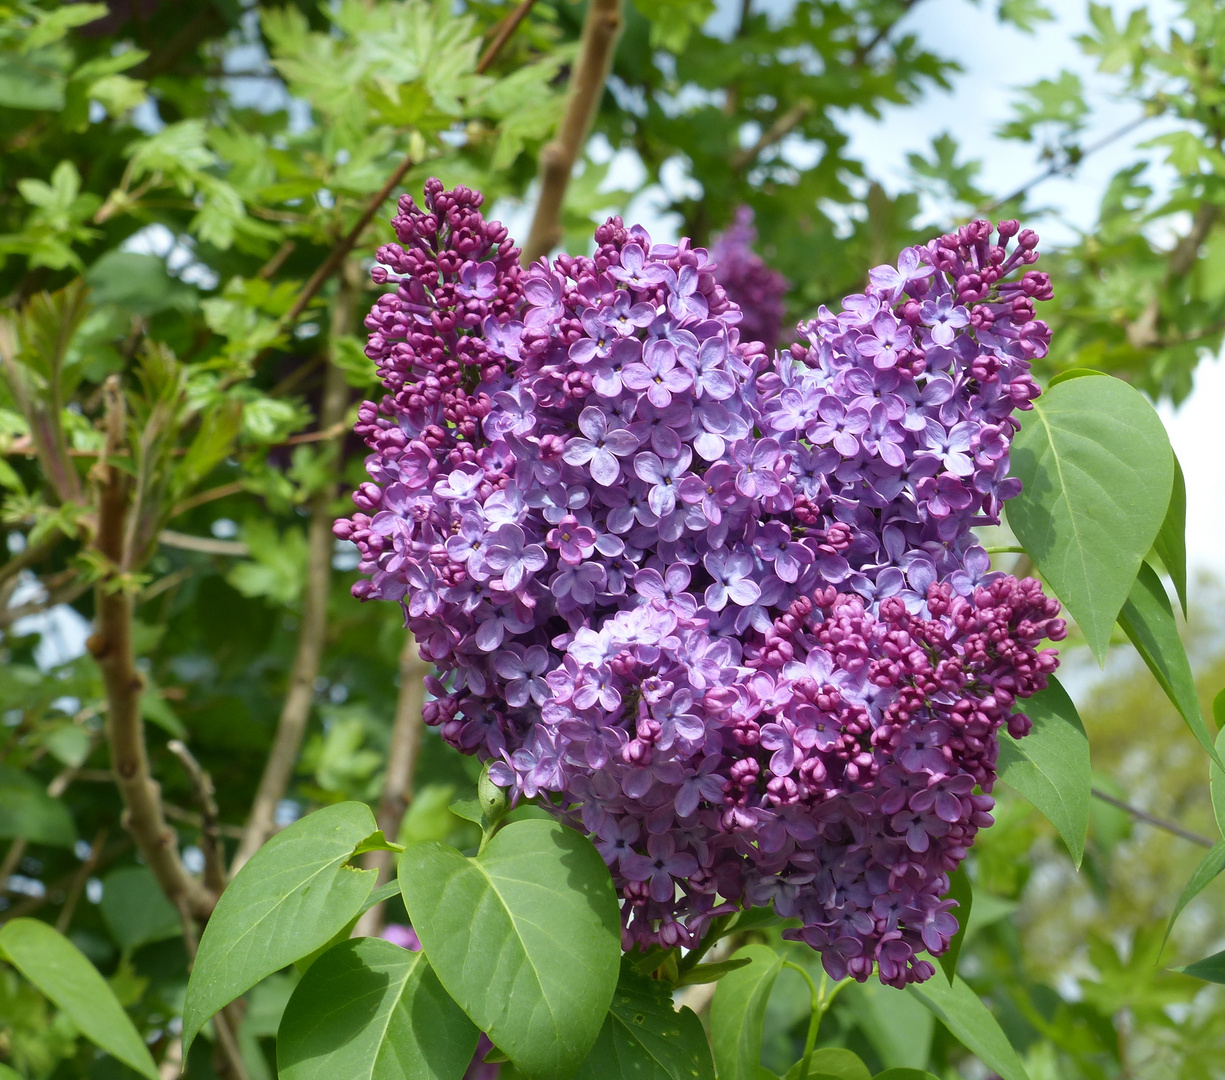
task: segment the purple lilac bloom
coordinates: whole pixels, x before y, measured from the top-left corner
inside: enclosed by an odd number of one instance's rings
[[[522,268],[504,228],[481,218],[479,194],[429,181],[423,208],[405,196],[393,222],[399,242],[379,249],[375,280],[390,286],[365,323],[387,395],[361,407],[357,429],[372,451],[353,515],[334,527],[361,552],[356,597],[399,602],[423,656],[437,666],[424,716],[455,747],[493,762],[490,775],[517,798],[549,793],[540,804],[594,838],[620,894],[624,947],[692,945],[717,916],[764,902],[801,923],[787,934],[819,950],[830,976],[878,977],[895,986],[928,978],[956,930],[948,881],[991,811],[999,728],[1023,737],[1030,723],[1016,704],[1045,687],[1065,625],[1037,582],[992,572],[973,528],[994,523],[1019,486],[1007,475],[1015,418],[1039,393],[1028,370],[1050,341],[1033,303],[1051,298],[1049,278],[1035,269],[1037,236],[1013,222],[974,222],[869,272],[867,290],[800,327],[797,343],[772,357],[720,283],[729,261],[689,244],[661,245],[614,217],[596,230],[596,253]]]
[[[742,317],[739,327],[741,339],[761,342],[771,349],[778,345],[785,314],[784,298],[790,284],[783,276],[769,267],[751,248],[758,237],[753,222],[753,211],[746,205],[737,209],[735,221],[724,233],[716,237],[711,250],[711,257],[716,264],[715,277],[732,301],[740,307]]]

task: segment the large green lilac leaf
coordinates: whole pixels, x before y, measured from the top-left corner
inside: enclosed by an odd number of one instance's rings
[[[1210,982],[1225,984],[1225,950],[1178,969],[1183,973]]]
[[[876,1075],[872,1080],[940,1080],[933,1074],[921,1069],[906,1067],[897,1067],[888,1069]]]
[[[1118,619],[1119,623],[1147,665],[1166,695],[1175,706],[1198,741],[1211,756],[1216,756],[1213,739],[1202,712],[1189,660],[1178,632],[1172,608],[1161,580],[1150,566],[1144,563]]]
[[[710,1007],[710,1026],[712,1051],[720,1080],[753,1080],[757,1076],[761,1054],[762,1027],[769,996],[783,964],[783,958],[768,946],[756,944],[743,947],[734,954],[734,958],[749,958],[751,963],[730,973],[720,981]]]
[[[1184,617],[1188,612],[1187,589],[1186,519],[1186,488],[1184,475],[1179,460],[1174,456],[1174,475],[1170,499],[1165,518],[1153,547],[1173,581]]]
[[[1011,446],[1011,475],[1022,481],[1023,491],[1008,504],[1008,522],[1035,564],[1080,627],[1099,662],[1103,661],[1112,629],[1143,560],[1157,538],[1170,503],[1174,472],[1173,453],[1160,418],[1142,394],[1118,379],[1101,377],[1072,379],[1052,387],[1036,401]]]
[[[588,839],[554,821],[537,819],[516,822],[501,829],[474,859],[434,840],[410,844],[400,861],[399,882],[408,913],[440,982],[473,1021],[533,1080],[564,1080],[580,1066],[596,1041],[617,985],[620,957],[620,928],[617,901],[607,867]]]
[[[476,1047],[479,1032],[441,986],[424,953],[412,952],[378,938],[359,938],[334,946],[314,963],[292,993],[277,1033],[277,1063],[280,1080],[461,1080]]]
[[[872,1080],[870,1071],[864,1062],[850,1050],[838,1047],[826,1047],[815,1051],[809,1063],[808,1080]],[[802,1060],[791,1067],[785,1075],[783,1080],[799,1080],[802,1070]]]
[[[1026,1070],[998,1022],[980,999],[959,976],[950,983],[939,977],[933,977],[925,982],[912,984],[906,988],[929,1009],[961,1043],[1004,1080],[1029,1080]]]
[[[244,865],[222,895],[204,931],[188,986],[183,1017],[184,1052],[208,1018],[267,976],[308,955],[332,939],[360,910],[377,877],[377,872],[359,870],[347,865],[357,849],[378,830],[373,814],[364,803],[349,802],[331,806],[304,817],[273,837]]]
[[[951,940],[948,949],[939,959],[939,964],[950,981],[955,977],[957,961],[965,938],[973,901],[972,886],[964,862],[950,876],[950,889],[946,898],[958,902],[954,913],[958,923],[958,929]]]
[[[1088,738],[1074,704],[1058,681],[1050,676],[1047,689],[1024,701],[1021,706],[1034,723],[1030,733],[1021,739],[1014,739],[1004,730],[1000,731],[997,771],[1000,778],[1035,806],[1054,825],[1068,847],[1078,868],[1082,860],[1088,823],[1092,781]]]
[[[1162,944],[1163,948],[1177,919],[1187,904],[1193,899],[1225,869],[1225,840],[1216,844],[1204,857],[1188,881],[1178,899],[1168,922]]]
[[[151,1080],[158,1080],[158,1070],[143,1040],[102,975],[74,945],[49,925],[35,919],[17,918],[0,927],[0,956],[8,960],[70,1019],[79,1032],[107,1053]]]
[[[166,940],[181,935],[181,920],[178,912],[162,892],[152,873],[146,866],[122,868],[111,873],[102,881],[103,891],[100,905],[101,913],[114,941],[127,953],[145,944]]]
[[[8,767],[0,767],[0,838],[22,839],[34,843],[70,848],[76,840],[76,830],[72,819],[64,804],[48,795],[45,789],[34,779]]]
[[[573,1080],[715,1080],[714,1068],[705,1033],[697,1016],[687,1007],[678,1012],[674,1007],[669,983],[640,976],[629,961],[623,961],[620,979],[610,1008],[595,1044]]]

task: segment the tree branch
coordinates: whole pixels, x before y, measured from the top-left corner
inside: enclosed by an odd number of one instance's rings
[[[226,883],[225,856],[218,823],[219,813],[215,798],[215,789],[210,776],[200,765],[184,742],[176,739],[169,742],[167,747],[180,761],[191,778],[194,791],[201,810],[201,833],[200,848],[204,858],[204,885],[218,894],[224,890]]]
[[[108,828],[104,827],[97,832],[90,847],[88,855],[76,872],[67,891],[65,901],[55,925],[56,930],[63,934],[67,931],[80,896],[89,878],[96,868],[109,832]]]
[[[1177,824],[1157,817],[1093,787],[1090,791],[1094,797],[1127,813],[1138,820],[1161,829],[1197,845],[1208,848],[1214,847],[1214,841],[1210,838],[1183,828]]]
[[[92,471],[98,490],[98,524],[90,546],[110,568],[96,586],[96,623],[86,646],[102,673],[108,706],[106,727],[115,779],[125,806],[124,823],[164,893],[175,905],[182,905],[201,918],[208,918],[216,898],[186,871],[179,857],[176,837],[163,816],[159,787],[150,774],[140,702],[145,680],[136,669],[132,639],[133,601],[120,576],[129,569],[123,541],[129,501],[128,475],[110,463],[105,452]],[[125,436],[124,404],[117,376],[111,375],[105,384],[106,414],[106,451],[119,448]]]
[[[303,614],[296,657],[273,744],[243,834],[230,871],[236,873],[273,832],[276,807],[288,788],[309,717],[327,631],[326,616],[333,546],[331,502],[334,498],[338,464],[333,462],[330,481],[312,498],[308,536],[308,562],[303,595]],[[351,261],[346,263],[333,312],[330,338],[333,343],[352,329],[359,292],[357,264]],[[327,430],[342,422],[351,392],[338,365],[328,362],[319,420],[320,429]]]
[[[561,217],[565,195],[575,163],[584,146],[587,135],[603,95],[606,81],[623,23],[620,0],[590,0],[583,28],[579,57],[571,77],[570,92],[565,112],[556,138],[545,145],[540,154],[541,189],[528,238],[523,250],[522,261],[526,265],[547,254],[560,240],[562,233]]]
[[[414,639],[410,635],[405,642],[399,661],[399,691],[387,762],[387,771],[377,816],[378,825],[386,837],[394,840],[398,834],[403,816],[413,797],[414,777],[423,727],[422,710],[425,698],[424,679],[433,666],[421,658]],[[367,852],[362,858],[363,868],[379,870],[378,885],[391,879],[395,866],[393,853],[384,851]],[[384,905],[380,903],[363,914],[354,931],[354,936],[375,936],[381,931],[384,920]]]
[[[201,537],[172,530],[164,529],[159,532],[158,540],[162,545],[178,549],[206,554],[246,558],[251,555],[248,546],[240,541],[224,540],[207,537]]]
[[[802,122],[813,109],[813,103],[808,100],[798,102],[780,116],[768,130],[764,132],[751,148],[740,150],[732,156],[731,163],[733,169],[739,171],[755,161],[765,150],[781,141]]]
[[[482,55],[475,69],[478,74],[484,74],[492,64],[501,50],[530,11],[536,0],[521,0],[521,2],[499,26],[493,39]]]

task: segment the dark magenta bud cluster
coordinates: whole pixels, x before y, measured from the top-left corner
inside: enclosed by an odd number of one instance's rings
[[[784,276],[769,266],[753,249],[757,236],[751,208],[742,205],[737,211],[732,225],[723,233],[715,237],[710,254],[717,266],[716,279],[730,298],[742,311],[740,330],[743,340],[763,342],[771,350],[778,345],[786,312],[785,297],[789,284]]]
[[[1049,280],[1033,270],[1036,238],[1011,223],[976,222],[871,271],[867,290],[799,327],[799,342],[777,356],[741,331],[748,318],[729,298],[710,254],[687,243],[659,244],[615,217],[597,229],[592,257],[561,256],[523,270],[502,226],[481,219],[479,194],[429,183],[423,209],[406,197],[394,222],[399,241],[380,250],[376,280],[395,284],[368,316],[369,349],[389,394],[362,407],[359,430],[372,450],[354,516],[335,526],[362,554],[355,596],[399,601],[423,654],[438,666],[425,716],[454,747],[492,761],[491,777],[592,835],[621,893],[624,946],[691,946],[717,915],[765,903],[802,924],[787,933],[817,948],[831,977],[878,975],[893,986],[927,978],[957,927],[948,879],[989,817],[1000,726],[1021,737],[1030,724],[1015,704],[1045,687],[1065,625],[1037,583],[993,572],[971,529],[994,522],[1018,484],[1006,475],[1015,413],[1038,394],[1028,368],[1050,339],[1032,304],[1049,295]]]

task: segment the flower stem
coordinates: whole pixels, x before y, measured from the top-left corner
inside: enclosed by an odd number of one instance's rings
[[[782,965],[797,972],[807,984],[810,991],[811,1013],[800,1070],[797,1080],[808,1080],[810,1066],[821,1021],[824,1015],[841,989],[848,984],[849,980],[845,979],[830,985],[827,975],[822,970],[819,986],[802,966],[788,960]]]

